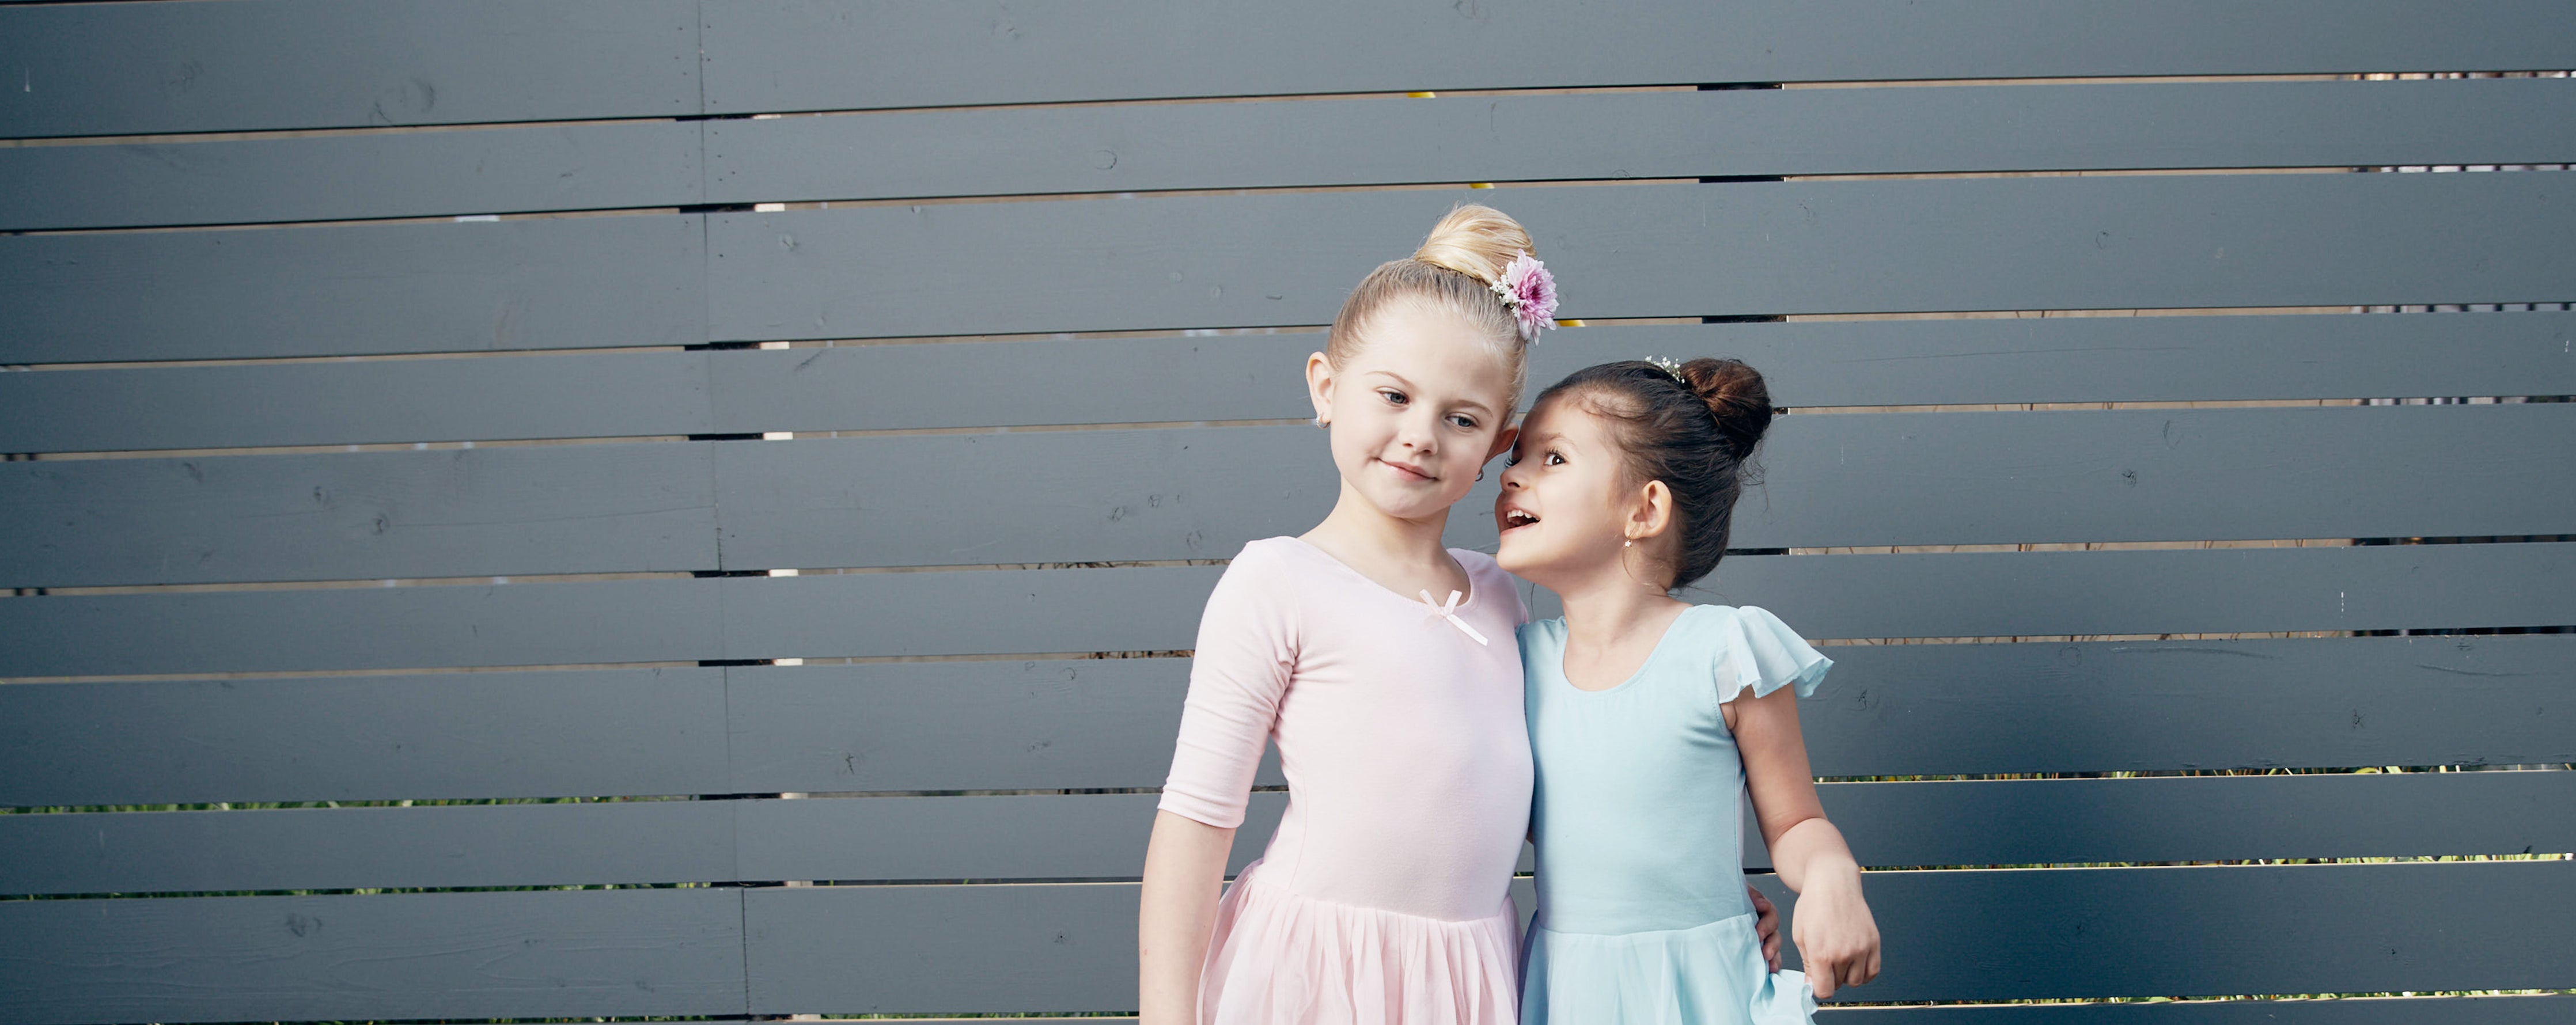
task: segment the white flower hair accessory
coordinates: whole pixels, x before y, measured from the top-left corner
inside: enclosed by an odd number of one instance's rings
[[[1558,306],[1558,293],[1552,276],[1541,262],[1522,250],[1503,270],[1501,276],[1488,286],[1515,315],[1521,339],[1526,343],[1536,343],[1541,330],[1555,327],[1554,315]]]
[[[1687,387],[1689,383],[1684,375],[1680,364],[1666,356],[1657,355],[1644,358],[1644,362],[1651,364],[1662,370],[1669,375],[1676,381]]]

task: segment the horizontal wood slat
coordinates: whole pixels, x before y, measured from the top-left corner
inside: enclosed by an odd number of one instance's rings
[[[0,584],[23,587],[664,571],[1224,559],[1252,539],[1298,532],[1328,512],[1336,485],[1320,433],[1302,426],[544,447],[352,454],[21,462],[0,469],[0,527],[23,544],[0,555]],[[1739,511],[1730,544],[1743,548],[2576,534],[2576,481],[2552,471],[2576,461],[2576,404],[2511,405],[1789,416],[1770,432],[1765,483]],[[1448,536],[1452,545],[1491,550],[1493,480],[1459,502]]]
[[[302,362],[0,374],[0,452],[56,452],[369,443],[1304,418],[1310,411],[1299,372],[1321,334],[978,342],[772,351],[561,353],[533,358]],[[1590,363],[1651,355],[1740,357],[1763,371],[1777,404],[1790,407],[2124,401],[2262,400],[2576,394],[2576,368],[2559,349],[2576,331],[2576,313],[2510,312],[2447,315],[2181,316],[1607,326],[1556,331],[1530,355],[1530,392]],[[1119,389],[1064,388],[1063,383],[1092,374],[1123,382]]]
[[[0,804],[20,806],[717,794],[742,792],[944,790],[1154,786],[1162,779],[1186,686],[1186,659],[1116,659],[505,673],[11,685],[0,692]],[[1262,782],[1281,783],[1274,766]]]
[[[2576,90],[2557,80],[1999,86],[1472,97],[1429,103],[1404,98],[986,109],[706,122],[654,121],[391,134],[0,149],[0,176],[23,186],[0,200],[0,227],[17,230],[302,221],[794,201],[1506,181],[2068,170],[2564,163],[2575,159]]]
[[[0,817],[0,894],[197,893],[250,890],[663,884],[797,879],[1136,878],[1158,797],[1133,795],[787,800],[699,800],[224,811],[21,814]],[[1230,862],[1235,869],[1260,856],[1285,807],[1286,794],[1256,793]]]
[[[1561,316],[1580,318],[1938,311],[2553,301],[2576,274],[2576,256],[2552,243],[2576,231],[2576,210],[2553,200],[2564,181],[2546,173],[2438,175],[2255,175],[1600,186],[1472,192],[1527,223],[1565,290]],[[1460,194],[1437,190],[938,205],[709,215],[710,331],[716,339],[794,339],[1318,324],[1329,321],[1352,283],[1389,255],[1407,253]]]
[[[1842,829],[1864,866],[2005,865],[2563,853],[2576,851],[2576,771],[2485,772],[1866,783],[1828,783],[1818,787],[1827,815]],[[1757,828],[1748,815],[1745,844],[1747,868],[1771,867]]]
[[[66,136],[441,124],[608,117],[668,117],[699,113],[698,5],[692,0],[463,0],[409,0],[360,4],[323,0],[255,0],[220,4],[29,4],[0,8],[0,63],[21,71],[19,87],[0,97],[0,136]]]
[[[782,354],[757,350],[719,353],[658,351],[549,353],[531,357],[275,362],[169,367],[121,367],[0,375],[0,452],[59,452],[716,434],[709,379],[709,359]]]
[[[1462,195],[1437,190],[1080,200],[701,215],[593,217],[462,224],[361,225],[244,231],[38,235],[0,238],[0,361],[24,363],[650,345],[690,342],[1307,325],[1327,323],[1351,284],[1387,255],[1411,251],[1425,227]],[[2576,261],[2553,242],[2576,229],[2551,174],[2248,175],[1548,187],[1474,193],[1528,222],[1566,287],[1566,316],[1593,318],[1983,310],[2170,308],[2559,301]]]
[[[607,803],[23,814],[0,817],[0,893],[132,894],[377,888],[539,886],[732,881],[735,877],[735,801],[670,800]]]
[[[717,511],[712,488],[715,449],[703,444],[562,446],[264,457],[0,463],[0,529],[16,541],[0,559],[0,584],[42,586],[109,583],[305,580],[711,569],[717,567]]]
[[[1137,886],[1125,883],[1027,886],[798,888],[790,899],[772,899],[768,890],[744,893],[745,957],[753,1014],[957,1013],[963,1011],[1134,1011]]]
[[[54,597],[0,600],[0,676],[95,675],[345,668],[440,668],[470,665],[530,666],[790,657],[779,652],[815,647],[885,655],[998,654],[1174,650],[1190,644],[1197,614],[1219,571],[1213,567],[945,572],[746,578]]]
[[[170,899],[0,901],[0,1018],[29,1025],[101,1022],[486,1018],[741,1014],[745,1003],[743,925],[739,889],[678,889]]]
[[[901,797],[748,802],[740,813],[743,877],[823,880],[907,880],[1083,878],[1132,879],[1140,876],[1156,813],[1157,794],[1071,796]],[[1283,792],[1252,793],[1229,856],[1229,874],[1262,856],[1289,800]]]
[[[31,806],[716,794],[736,791],[728,776],[726,669],[695,668],[65,684],[11,684],[0,691],[0,804]]]
[[[1296,12],[1236,1],[1175,16],[1151,3],[1127,2],[1068,12],[922,2],[868,4],[749,0],[701,5],[564,0],[542,4],[397,2],[354,8],[321,0],[263,0],[193,7],[11,4],[0,9],[0,62],[27,68],[25,87],[0,104],[0,137],[410,125],[1209,96],[1685,83],[2563,68],[2575,43],[2550,5],[2532,0],[2461,7],[2410,0],[2272,5],[2254,13],[2208,0],[2105,13],[2050,0],[1999,0],[1932,12],[1886,1],[1820,11],[1784,1],[1706,9],[1672,0],[1647,0],[1576,12],[1521,0],[1481,6],[1469,21],[1434,5],[1392,7],[1345,0]]]
[[[2556,80],[2485,80],[2474,82],[2241,83],[1707,91],[1685,93],[1389,99],[940,111],[707,123],[708,188],[713,202],[754,202],[1199,189],[1593,179],[2111,169],[2564,162],[2575,158],[2576,89]]]
[[[16,236],[0,238],[0,362],[29,363],[674,345],[704,341],[705,279],[704,223],[697,215],[635,215],[477,223],[339,226],[289,229]]]
[[[2160,541],[2576,533],[2576,478],[2530,484],[2576,462],[2576,404],[2237,410],[2191,410],[1790,417],[1762,453],[1766,466],[1758,500],[1740,503],[1730,544],[1751,548],[2110,541]],[[2411,479],[2404,490],[2386,487],[2391,473]],[[2420,415],[2437,410],[2478,412],[2447,418]]]
[[[2519,862],[1877,873],[1864,882],[1888,952],[1883,975],[1845,1000],[1896,1001],[2564,988],[2576,971],[2555,953],[2576,937],[2576,862]],[[1754,878],[1784,910],[1783,930],[1794,923],[1794,897],[1770,875]],[[2532,944],[2518,951],[2497,951],[2456,940],[2471,932]],[[1796,965],[1794,944],[1783,944],[1783,966]]]
[[[2562,67],[2576,41],[2545,2],[2486,3],[2463,9],[2406,2],[2276,4],[2254,11],[2209,0],[2110,11],[2049,0],[1991,0],[1930,10],[1889,0],[1819,8],[1786,0],[1708,6],[1653,0],[1571,8],[1529,0],[1483,3],[1465,20],[1449,6],[1336,0],[1289,9],[1238,0],[1178,15],[1141,1],[1070,10],[923,3],[863,7],[854,3],[711,3],[706,7],[706,100],[709,113],[1192,96],[1679,83],[2332,72],[2398,69]]]
[[[1140,875],[1158,795],[876,797],[797,800],[694,800],[385,808],[0,815],[0,894],[86,894],[399,887],[455,887],[803,880],[855,881],[1133,879]],[[2533,771],[1908,783],[1828,783],[1819,788],[1826,810],[1867,867],[2521,854],[2576,851],[2576,771]],[[1230,863],[1238,869],[1262,853],[1289,797],[1285,793],[1254,793]],[[1769,868],[1760,837],[1747,820],[1747,867]]]
[[[1813,565],[1782,556],[1723,568],[1705,593],[1729,604],[1763,604],[1815,637],[1937,637],[2399,629],[2387,622],[2450,619],[2457,624],[2432,629],[2558,625],[2576,614],[2576,595],[2563,586],[2564,572],[2576,568],[2576,544],[2478,545],[2457,545],[2217,551],[2157,551],[1824,557]]]
[[[39,597],[0,600],[0,676],[39,676],[507,666],[725,659],[1161,651],[1192,644],[1197,612],[1220,570],[1212,567],[836,574],[795,577]],[[2576,624],[2576,598],[2562,584],[2576,568],[2576,544],[2527,543],[2275,549],[1734,557],[1703,598],[1768,607],[1815,639],[2525,627]],[[1538,595],[1536,612],[1553,616],[1553,596]]]
[[[1816,700],[1801,705],[1811,758],[1819,775],[1839,776],[2555,763],[2576,762],[2576,736],[2551,709],[2576,678],[2576,636],[2538,635],[2013,644],[1847,645],[1824,649],[1837,662]]]
[[[700,127],[694,122],[638,122],[208,141],[0,148],[0,177],[14,186],[0,201],[0,229],[21,230],[236,224],[683,206],[704,202]]]
[[[1189,666],[1187,659],[1116,659],[8,685],[0,695],[0,804],[28,806],[347,800],[1158,787],[1168,765]],[[2576,637],[2520,636],[1828,647],[1837,666],[1802,714],[1814,769],[1827,776],[2576,763],[2576,739],[2550,712],[2576,678]],[[1285,782],[1271,763],[1259,782]]]
[[[1888,950],[1885,974],[1850,998],[1885,1001],[2372,991],[2383,984],[2416,990],[2561,987],[2573,976],[2558,951],[2576,938],[2576,865],[2565,862],[1875,873],[1865,883]],[[1125,1009],[1133,1000],[1135,890],[1125,883],[1080,886],[842,887],[755,890],[745,895],[753,1011],[759,1013],[854,1013]],[[951,978],[937,969],[971,954],[1013,969]],[[2500,950],[2454,940],[2469,931],[2499,939]]]
[[[1160,787],[1169,765],[1188,683],[1189,659],[1138,659],[987,661],[729,669],[735,789],[746,792],[858,792]],[[1258,784],[1284,784],[1274,759],[1264,763]]]

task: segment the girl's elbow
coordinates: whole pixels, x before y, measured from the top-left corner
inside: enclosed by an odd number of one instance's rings
[[[1766,844],[1776,848],[1802,829],[1811,832],[1816,828],[1810,824],[1820,824],[1829,831],[1834,828],[1821,808],[1801,808],[1784,814],[1775,820],[1766,820],[1764,824]]]

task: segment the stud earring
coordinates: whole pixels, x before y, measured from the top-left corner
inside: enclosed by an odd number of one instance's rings
[[[1633,547],[1633,539],[1623,540],[1623,548],[1629,547]]]

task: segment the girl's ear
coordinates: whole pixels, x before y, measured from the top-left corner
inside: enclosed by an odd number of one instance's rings
[[[1305,375],[1311,401],[1318,425],[1328,425],[1331,415],[1334,378],[1334,368],[1324,352],[1310,353],[1306,364]]]
[[[1646,483],[1638,492],[1629,512],[1627,525],[1633,536],[1640,540],[1660,535],[1670,527],[1673,521],[1673,494],[1662,480],[1653,480]]]
[[[1516,425],[1506,427],[1499,431],[1485,458],[1488,462],[1495,457],[1511,450],[1521,429]]]

